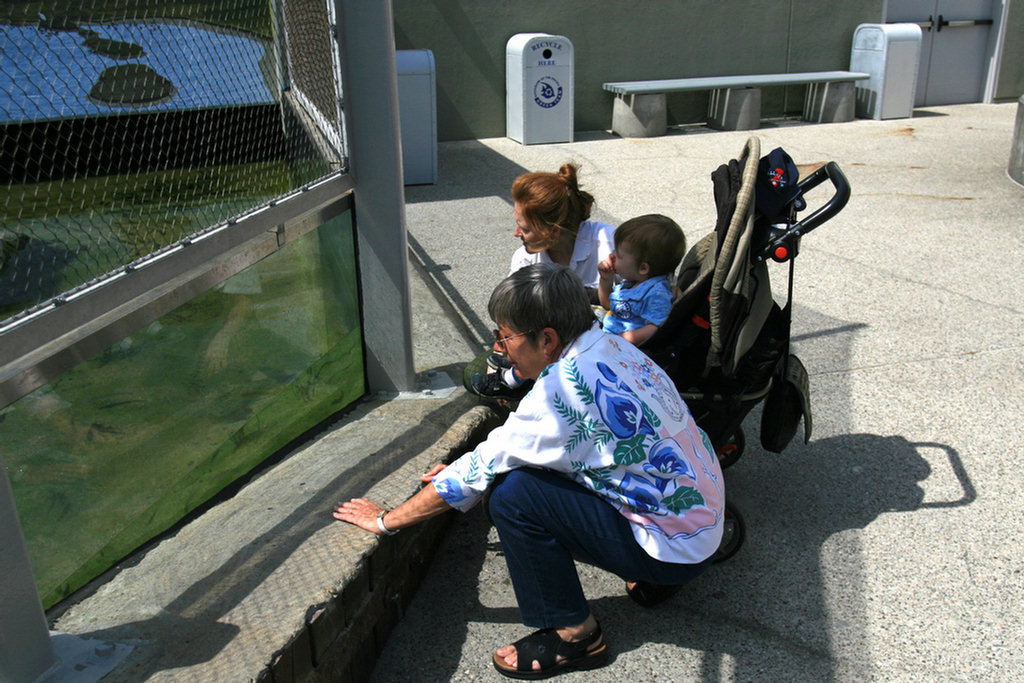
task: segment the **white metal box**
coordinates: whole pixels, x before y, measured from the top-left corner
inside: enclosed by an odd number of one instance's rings
[[[912,117],[920,58],[922,35],[920,26],[912,23],[891,24],[860,24],[854,32],[850,63],[850,71],[870,73],[870,78],[856,83],[856,115],[862,118],[885,119]]]
[[[436,72],[432,50],[420,49],[416,50],[399,50],[395,51],[398,88],[404,185],[435,184],[438,178],[436,106]]]
[[[508,137],[523,144],[569,142],[573,141],[574,91],[574,54],[572,42],[567,37],[540,33],[523,33],[514,35],[508,41],[506,47],[506,133]]]

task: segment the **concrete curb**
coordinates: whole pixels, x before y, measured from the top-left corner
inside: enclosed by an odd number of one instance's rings
[[[331,601],[310,607],[307,614],[305,631],[298,633],[287,649],[275,654],[268,669],[275,683],[290,681],[321,681],[335,683],[355,683],[367,680],[394,627],[398,624],[416,591],[454,515],[454,511],[390,537],[379,537],[360,561],[357,573]],[[461,416],[441,438],[403,468],[381,482],[379,488],[407,487],[409,469],[425,470],[431,464],[451,461],[480,442],[500,421],[501,417],[487,406],[476,406]]]

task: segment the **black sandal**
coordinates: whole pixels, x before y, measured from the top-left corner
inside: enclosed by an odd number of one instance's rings
[[[653,607],[661,603],[670,598],[678,592],[682,586],[680,585],[663,585],[640,581],[636,581],[631,588],[627,582],[627,592],[630,598],[639,605],[646,607]]]
[[[543,679],[573,669],[590,669],[600,667],[607,663],[608,650],[607,644],[603,642],[600,624],[589,636],[580,641],[570,642],[562,640],[555,628],[541,629],[513,643],[517,654],[517,668],[509,668],[495,652],[492,658],[495,669],[500,673],[511,678],[534,680]],[[539,669],[532,669],[535,660],[541,665]],[[593,649],[589,649],[596,643],[600,644]]]

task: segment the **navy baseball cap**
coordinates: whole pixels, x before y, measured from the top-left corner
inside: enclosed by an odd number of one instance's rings
[[[798,185],[799,171],[790,156],[781,148],[776,148],[760,160],[755,186],[755,200],[757,212],[773,223],[789,215],[788,206],[795,201],[795,209],[800,210],[806,208],[806,203],[801,196],[802,192]]]

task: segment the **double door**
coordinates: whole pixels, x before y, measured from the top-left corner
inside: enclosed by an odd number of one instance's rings
[[[988,71],[994,16],[998,3],[993,0],[887,0],[886,23],[916,23],[922,27],[922,45],[914,106],[926,106],[983,101]]]

